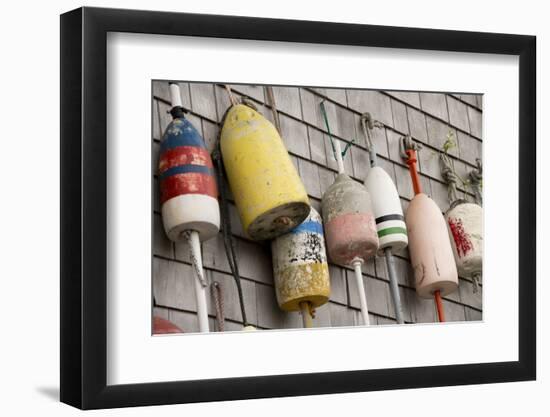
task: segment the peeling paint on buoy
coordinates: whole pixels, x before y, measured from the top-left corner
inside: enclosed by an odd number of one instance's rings
[[[469,277],[475,274],[480,274],[482,270],[483,248],[483,208],[477,204],[463,202],[456,205],[447,211],[446,217],[452,244],[453,251],[458,270],[459,275],[465,277]]]
[[[352,265],[353,261],[358,258],[364,261],[375,255],[378,249],[379,243],[375,220],[372,210],[372,205],[369,193],[364,186],[353,180],[344,173],[338,175],[335,181],[327,190],[323,196],[322,203],[322,210],[325,226],[328,253],[331,260],[339,265],[348,266]]]
[[[221,134],[221,151],[228,178],[242,223],[244,231],[252,240],[261,240],[272,239],[287,232],[301,223],[308,215],[310,207],[307,193],[279,134],[273,125],[259,113],[243,104],[231,107],[226,115]]]
[[[323,229],[322,221],[320,215],[312,207],[309,216],[297,227],[290,232],[273,240],[271,245],[273,262],[276,297],[280,308],[286,311],[300,311],[300,302],[309,302],[315,308],[327,302],[330,295],[330,284]]]
[[[220,221],[219,208],[217,197],[217,186],[214,174],[212,161],[204,142],[198,131],[185,117],[181,116],[173,120],[166,129],[161,142],[160,149],[159,169],[160,199],[163,223],[167,236],[173,241],[183,240],[182,232],[186,230],[193,230],[198,232],[201,241],[209,239],[218,234]]]

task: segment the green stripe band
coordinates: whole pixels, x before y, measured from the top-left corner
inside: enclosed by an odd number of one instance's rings
[[[405,228],[399,227],[391,227],[378,231],[378,237],[382,237],[391,234],[402,234],[407,235],[407,232]]]

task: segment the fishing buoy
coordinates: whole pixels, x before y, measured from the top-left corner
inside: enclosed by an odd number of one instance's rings
[[[365,187],[342,172],[327,190],[322,198],[322,211],[325,222],[325,228],[328,252],[330,258],[334,263],[344,266],[351,266],[356,258],[365,261],[376,255],[379,245],[378,235],[370,195]]]
[[[416,167],[418,144],[412,142],[411,136],[402,138],[402,145],[406,162],[409,167],[415,195],[408,207],[405,219],[408,232],[410,257],[414,273],[417,293],[420,297],[427,298],[434,297],[440,322],[445,321],[443,306],[441,297],[454,292],[458,287],[458,276],[446,223],[440,209],[434,201],[422,192],[420,180]]]
[[[261,240],[272,239],[285,233],[297,226],[308,216],[310,208],[307,194],[282,140],[275,127],[259,113],[249,106],[242,104],[234,104],[226,113],[220,139],[221,153],[229,181],[245,233],[253,240]]]
[[[170,84],[173,91],[173,120],[168,126],[161,140],[159,166],[160,197],[162,217],[166,234],[173,242],[181,239],[182,232],[186,230],[198,231],[201,242],[213,237],[218,233],[220,221],[217,188],[212,161],[202,137],[193,125],[184,116],[179,95],[179,87],[175,84]]]
[[[361,117],[361,123],[365,137],[366,146],[369,153],[371,166],[364,183],[372,198],[372,209],[374,214],[379,242],[379,248],[385,257],[388,276],[390,284],[390,291],[398,324],[404,324],[403,310],[400,295],[398,281],[395,270],[393,255],[408,246],[408,239],[406,225],[398,192],[394,183],[384,169],[377,165],[376,151],[371,136],[371,131],[375,128],[383,128],[383,125],[373,119],[370,113],[364,113]]]
[[[168,238],[175,242],[186,241],[189,247],[195,277],[194,281],[200,332],[208,332],[208,320],[206,298],[206,281],[203,273],[200,243],[213,237],[219,232],[220,217],[217,196],[217,187],[211,159],[204,142],[196,128],[185,118],[178,84],[171,83],[170,87],[172,106],[171,112],[173,119],[166,129],[161,142],[159,163],[160,201],[164,228]]]
[[[339,173],[334,182],[325,192],[322,198],[322,213],[325,224],[325,229],[328,255],[333,262],[342,266],[353,267],[358,288],[358,293],[360,300],[362,318],[365,325],[370,325],[368,313],[367,300],[363,281],[362,264],[375,255],[378,250],[379,242],[370,194],[363,185],[353,180],[344,173],[343,157],[346,151],[342,152],[340,142],[332,137],[323,101],[320,106],[331,142]]]
[[[415,277],[417,294],[424,298],[431,298],[438,290],[442,297],[455,291],[458,286],[457,270],[455,265],[453,253],[446,224],[440,209],[434,201],[425,194],[419,193],[413,199],[409,205],[406,215],[409,239],[409,248],[412,265]]]
[[[481,165],[478,161],[478,170],[469,174],[474,185],[475,203],[457,198],[457,175],[453,169],[452,159],[444,152],[441,156],[442,168],[442,175],[448,186],[448,194],[451,205],[445,214],[455,260],[459,276],[472,278],[474,292],[478,291],[478,285],[481,278],[483,258],[483,209],[481,205],[481,190],[477,186],[481,181]]]
[[[274,239],[271,243],[276,297],[280,308],[286,312],[301,311],[303,304],[307,304],[310,310],[325,304],[330,296],[330,284],[322,221],[320,216],[315,209],[311,208],[309,216],[299,225],[291,231]]]
[[[183,331],[177,326],[171,322],[165,319],[160,317],[154,316],[153,319],[153,334],[157,335],[160,334],[166,334],[183,333]]]
[[[408,239],[406,225],[398,193],[394,183],[384,169],[378,166],[373,166],[369,171],[364,183],[372,198],[372,208],[375,218],[379,242],[379,249],[383,250],[389,247],[394,254],[408,246]]]
[[[458,270],[459,275],[465,277],[474,277],[476,286],[482,271],[483,249],[483,211],[482,207],[475,203],[462,202],[451,208],[446,214],[447,223],[452,237],[453,249]]]

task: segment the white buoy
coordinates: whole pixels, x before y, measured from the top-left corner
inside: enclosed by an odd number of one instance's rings
[[[408,244],[407,230],[399,196],[395,185],[385,170],[377,165],[376,151],[371,136],[371,130],[384,127],[379,122],[375,121],[369,113],[364,113],[361,118],[361,122],[369,155],[371,167],[364,183],[372,198],[372,205],[376,223],[380,251],[385,257],[391,295],[398,324],[404,324],[404,315],[399,290],[398,279],[396,275],[393,254],[405,248]]]

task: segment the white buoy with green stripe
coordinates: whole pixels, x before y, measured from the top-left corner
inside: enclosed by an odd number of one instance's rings
[[[376,128],[384,128],[381,124],[373,119],[370,113],[364,113],[361,118],[361,123],[370,157],[370,168],[364,183],[371,196],[372,208],[375,218],[379,242],[379,251],[385,255],[391,294],[398,324],[404,324],[402,307],[393,256],[396,253],[407,247],[408,243],[407,231],[402,208],[398,193],[394,183],[386,171],[377,165],[376,153],[371,136],[371,131]]]
[[[379,241],[379,249],[382,250],[389,247],[393,253],[397,253],[408,245],[408,240],[406,226],[402,209],[398,193],[394,184],[390,177],[382,167],[374,166],[369,171],[364,184],[370,193],[372,200],[372,207],[375,217]]]

